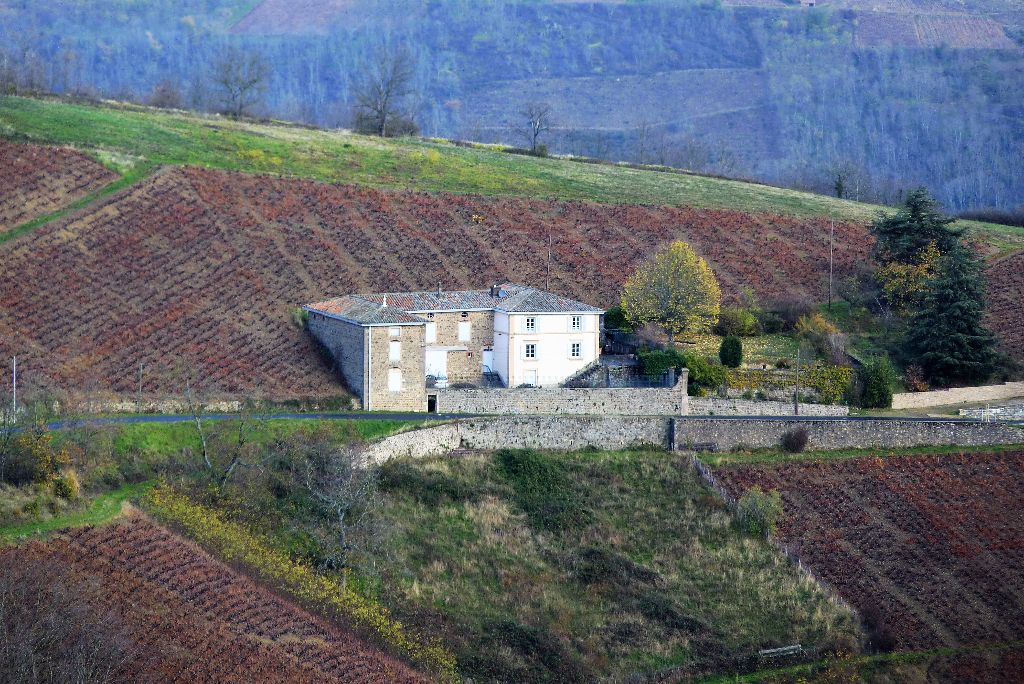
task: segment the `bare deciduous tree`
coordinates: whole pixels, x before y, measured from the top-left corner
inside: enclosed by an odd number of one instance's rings
[[[537,152],[541,136],[551,130],[552,109],[551,105],[545,102],[530,102],[519,112],[520,118],[525,123],[517,129],[518,133],[525,138],[529,145],[531,152]]]
[[[297,472],[305,489],[333,520],[333,542],[328,562],[335,570],[350,566],[352,553],[361,549],[368,537],[374,518],[373,514],[380,504],[377,471],[366,463],[362,450],[358,444],[336,446],[323,439],[311,439],[301,446],[301,453],[298,454]]]
[[[259,103],[267,86],[269,75],[269,68],[266,63],[258,54],[231,48],[215,63],[212,80],[220,91],[220,96],[225,110],[238,118],[242,117],[248,110]]]
[[[103,605],[98,589],[73,577],[50,559],[32,557],[23,549],[0,550],[0,681],[14,683],[27,682],[72,682],[88,684],[118,681],[120,668],[135,654],[129,633],[113,612],[104,612],[95,606]]]
[[[356,88],[356,128],[361,132],[385,137],[415,133],[416,127],[413,118],[404,108],[405,100],[412,94],[415,72],[415,64],[411,53],[404,49],[392,50],[381,48],[370,63],[363,67],[361,79]]]
[[[155,107],[167,109],[181,109],[183,100],[180,90],[174,82],[165,79],[156,85],[151,92],[147,100],[148,104]]]

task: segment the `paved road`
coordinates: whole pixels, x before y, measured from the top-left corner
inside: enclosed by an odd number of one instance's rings
[[[259,417],[274,420],[395,420],[424,422],[486,417],[476,414],[439,414],[401,412],[397,413],[291,413],[269,414]],[[881,417],[859,416],[834,417],[822,416],[694,416],[676,417],[680,420],[692,419],[725,421],[746,420],[780,420],[805,422],[834,421],[838,420],[852,422],[870,421],[883,422],[901,421],[916,422],[942,422],[983,423],[976,419],[913,417]],[[192,421],[193,417],[189,415],[166,415],[144,414],[106,417],[69,419],[55,421],[48,424],[51,429],[63,429],[91,425],[144,424],[150,423],[161,424],[183,423]],[[207,421],[217,421],[238,420],[237,414],[210,414],[202,417]],[[1001,424],[1024,426],[1024,421],[997,421]],[[496,418],[501,416],[486,416]]]

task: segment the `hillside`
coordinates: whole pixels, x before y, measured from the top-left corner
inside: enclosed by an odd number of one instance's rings
[[[287,399],[340,396],[345,393],[291,316],[299,305],[354,290],[477,287],[495,280],[528,281],[601,305],[613,304],[629,268],[661,243],[678,237],[689,241],[712,263],[729,297],[750,286],[763,301],[800,297],[820,300],[825,294],[829,217],[837,217],[837,276],[841,279],[864,262],[870,243],[864,224],[883,208],[732,180],[509,154],[498,149],[410,139],[386,140],[292,126],[250,123],[129,107],[98,107],[19,98],[0,98],[0,131],[10,138],[74,145],[126,174],[103,190],[112,193],[119,183],[130,186],[40,227],[23,223],[0,248],[9,277],[0,286],[0,354],[19,354],[23,386],[136,395],[141,363],[144,395],[180,395],[186,371],[203,375],[213,391]],[[1020,306],[1013,258],[994,266],[991,321],[1012,354],[1021,354]],[[57,186],[68,155],[89,168],[105,169],[78,153],[55,147],[3,143],[8,155],[31,160]],[[1024,245],[1023,230],[971,223],[992,253],[1010,252]],[[20,204],[20,183],[0,187],[0,207]],[[158,164],[166,168],[138,184]],[[548,277],[548,240],[553,251]]]
[[[1024,540],[1019,492],[1024,480],[1021,468],[1024,452],[1012,451],[1000,453],[947,454],[839,459],[832,461],[796,460],[787,463],[737,464],[717,469],[716,474],[733,497],[754,486],[781,492],[787,516],[778,534],[819,577],[833,587],[892,640],[895,647],[914,650],[1017,641],[1024,629],[1024,578],[1018,560]]]
[[[139,363],[144,367],[144,392],[180,395],[186,371],[207,379],[214,390],[282,399],[331,396],[344,391],[317,356],[309,336],[294,324],[291,313],[302,304],[351,291],[475,287],[507,279],[549,285],[552,290],[598,304],[611,305],[631,267],[659,245],[677,238],[688,240],[714,267],[728,297],[750,286],[765,300],[798,297],[821,298],[826,288],[829,223],[823,220],[684,208],[630,206],[378,190],[188,168],[167,168],[134,188],[0,246],[8,275],[0,285],[0,355],[18,354],[23,381],[45,387],[132,393],[137,389]],[[864,227],[837,223],[836,273],[845,274],[865,259],[869,245]]]
[[[12,228],[55,211],[114,181],[119,176],[91,158],[74,150],[9,144],[0,138],[0,235]]]
[[[159,86],[182,106],[220,112],[226,105],[211,76],[217,64],[237,48],[260,55],[271,68],[265,91],[252,113],[327,126],[350,125],[359,85],[380,44],[414,46],[413,93],[405,104],[426,135],[523,145],[521,108],[530,101],[547,100],[553,107],[552,129],[543,139],[552,151],[617,160],[639,161],[832,192],[837,174],[846,177],[849,196],[892,204],[913,187],[924,184],[953,211],[990,206],[1016,208],[1024,191],[1016,170],[1024,142],[1024,10],[1011,0],[820,0],[813,9],[788,0],[566,2],[558,0],[495,0],[473,3],[451,0],[145,0],[130,2],[40,0],[0,4],[0,91],[81,93],[146,102]]]
[[[109,526],[67,531],[44,542],[0,549],[0,563],[14,562],[28,568],[49,566],[37,580],[63,576],[64,586],[88,612],[105,617],[104,625],[116,625],[117,645],[123,657],[114,662],[113,681],[224,683],[269,682],[321,682],[374,684],[396,682],[423,684],[429,680],[355,635],[283,599],[214,558],[194,544],[136,514]]]

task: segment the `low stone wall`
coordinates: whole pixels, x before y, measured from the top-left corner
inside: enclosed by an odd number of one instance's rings
[[[612,450],[644,445],[667,447],[670,443],[672,422],[670,418],[617,416],[597,417],[518,416],[512,417],[469,419],[409,431],[390,436],[372,444],[365,454],[368,461],[379,464],[398,457],[419,458],[442,455],[459,448],[486,450],[505,448],[527,448],[561,450],[578,450],[588,448]]]
[[[975,409],[959,409],[959,415],[967,418],[985,420],[1020,421],[1024,421],[1024,401],[1012,405]]]
[[[437,390],[437,412],[445,414],[527,415],[646,415],[677,416],[686,414],[688,410],[687,383],[683,376],[674,388],[531,388],[447,389]]]
[[[729,451],[747,448],[769,448],[778,446],[784,433],[801,427],[807,429],[809,437],[807,449],[826,450],[853,448],[893,448],[948,445],[975,446],[1024,443],[1024,430],[998,424],[940,420],[926,421],[874,419],[860,420],[823,420],[801,421],[797,419],[702,419],[697,416],[675,421],[675,448],[682,450],[696,447],[717,451]]]
[[[892,409],[909,409],[951,405],[961,403],[971,403],[1002,400],[1020,397],[1024,397],[1024,382],[1012,382],[999,385],[983,386],[932,391],[928,392],[894,394]]]
[[[785,431],[801,427],[809,431],[809,449],[884,448],[949,445],[972,446],[1024,443],[1024,430],[1000,424],[957,421],[919,421],[878,419],[858,420],[736,419],[605,416],[600,417],[538,416],[518,416],[462,420],[400,433],[373,443],[366,452],[367,461],[378,464],[399,457],[421,458],[442,455],[460,448],[487,450],[503,448],[530,448],[560,450],[576,450],[590,448],[613,450],[642,445],[652,445],[679,450],[708,449],[727,451],[743,448],[777,447]]]
[[[794,416],[794,407],[792,402],[710,398],[689,398],[689,415],[734,416]],[[850,413],[848,406],[800,403],[799,408],[799,415],[806,416],[816,416],[835,417],[846,416]]]

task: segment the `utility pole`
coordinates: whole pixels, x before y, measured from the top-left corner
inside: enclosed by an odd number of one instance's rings
[[[552,258],[552,234],[549,228],[548,235],[548,249],[547,253],[546,276],[546,281],[545,290],[550,291],[551,260]]]
[[[12,363],[12,412],[15,417],[17,416],[17,358],[15,354]]]
[[[801,348],[798,346],[796,361],[796,381],[793,400],[794,404],[794,415],[799,415],[799,400],[800,376]]]
[[[834,229],[835,227],[834,216],[830,216],[830,235],[829,258],[829,281],[828,304],[828,309],[830,312],[832,308],[833,294],[834,258]]]
[[[137,413],[142,414],[142,399],[143,377],[143,363],[140,359],[139,368],[138,379],[137,402]]]

